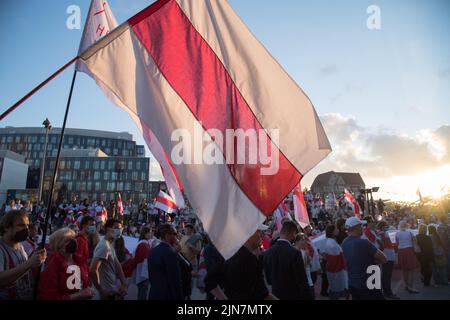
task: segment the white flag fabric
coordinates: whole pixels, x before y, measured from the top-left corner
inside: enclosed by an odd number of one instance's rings
[[[106,0],[92,0],[79,49],[79,55],[117,27],[117,22]],[[157,161],[160,165],[167,187],[169,193],[176,203],[178,208],[185,208],[185,203],[181,184],[168,157],[155,136],[149,127],[137,117],[132,115],[133,120],[142,133],[149,149],[152,153]],[[102,89],[104,93],[118,105],[121,106],[121,101],[110,95],[110,89],[100,81],[96,82]],[[76,67],[77,71],[86,73],[95,79],[82,60],[78,60]]]
[[[155,208],[157,208],[165,212],[170,213],[176,213],[177,211],[177,207],[174,201],[169,195],[162,191],[160,191],[155,200]]]
[[[306,173],[331,152],[331,147],[313,105],[304,93],[245,26],[226,1],[159,0],[127,21],[81,55],[90,75],[100,83],[107,96],[129,113],[134,120],[150,128],[166,154],[171,156],[173,166],[193,207],[214,244],[226,259],[230,258],[272,213]],[[266,151],[270,161],[261,157],[254,163],[239,163],[238,156],[231,147],[235,140],[222,142],[218,137],[227,135],[228,131],[258,132],[259,154]],[[209,162],[196,158],[200,146],[200,156],[205,143],[212,148],[220,161]],[[173,162],[173,152],[181,147],[187,159],[193,153],[193,162]],[[205,138],[208,142],[198,145],[189,141],[184,136]],[[181,130],[184,139],[173,139],[172,134]],[[278,139],[268,131],[278,129]]]
[[[345,187],[344,192],[344,197],[347,202],[352,206],[355,216],[360,219],[361,217],[360,209],[358,204],[351,193]]]
[[[124,209],[121,195],[119,192],[118,196],[117,209],[119,214],[123,214]]]
[[[309,217],[306,205],[301,187],[301,186],[300,182],[294,189],[293,194],[294,214],[296,221],[300,224],[301,228],[305,228],[306,226],[310,225]]]

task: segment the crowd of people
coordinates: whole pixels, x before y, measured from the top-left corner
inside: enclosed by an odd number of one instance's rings
[[[43,248],[39,246],[46,210],[43,205],[13,201],[4,206],[0,223],[0,299],[33,299],[33,293],[38,300],[75,300],[84,299],[121,300],[127,296],[130,285],[136,285],[138,300],[191,300],[193,288],[197,288],[209,299],[258,299],[309,300],[317,298],[317,292],[330,299],[399,299],[390,285],[395,266],[401,268],[406,291],[412,294],[419,293],[415,276],[420,269],[424,286],[447,285],[449,280],[450,235],[446,216],[419,219],[408,209],[397,208],[391,211],[376,210],[373,215],[365,214],[361,220],[343,201],[330,210],[319,198],[304,194],[311,222],[303,228],[292,217],[284,217],[279,228],[272,217],[267,219],[230,259],[224,260],[196,218],[186,214],[168,214],[155,210],[149,202],[143,201],[135,211],[127,202],[121,211],[113,201],[107,207],[101,202],[61,203],[50,210],[49,242]],[[369,268],[376,266],[381,269],[381,287],[368,288]],[[138,237],[136,247],[130,252],[126,245],[126,237]],[[35,279],[41,267],[39,286],[35,287]],[[412,232],[418,226],[418,235]]]

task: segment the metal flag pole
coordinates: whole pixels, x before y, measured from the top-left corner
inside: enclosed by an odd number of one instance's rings
[[[73,90],[77,74],[77,70],[75,68],[74,72],[71,85],[69,94],[63,123],[60,136],[58,149],[54,167],[53,176],[50,188],[50,190],[47,202],[47,209],[45,215],[45,220],[44,224],[42,240],[39,246],[39,249],[43,249],[45,246],[50,215],[51,215],[52,202],[55,184],[56,184],[58,168],[59,168],[59,163],[66,125],[71,102]],[[35,287],[34,288],[33,299],[36,301],[39,284],[41,269],[40,267],[36,277]]]

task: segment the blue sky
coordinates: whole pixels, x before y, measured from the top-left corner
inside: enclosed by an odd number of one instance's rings
[[[361,171],[368,183],[383,183],[389,176],[396,175],[394,162],[391,167],[388,162],[394,160],[384,153],[386,148],[376,144],[377,138],[386,136],[412,143],[410,152],[428,152],[438,160],[414,167],[398,175],[409,177],[449,165],[447,136],[436,129],[450,125],[450,43],[448,39],[450,28],[450,1],[442,0],[372,0],[339,1],[323,0],[312,1],[294,0],[229,0],[230,4],[251,30],[310,97],[323,121],[335,152],[333,156],[305,177],[305,185],[309,185],[316,173],[331,169]],[[80,6],[83,25],[90,1],[67,0],[1,0],[0,5],[0,29],[2,33],[2,49],[0,53],[0,111],[4,110],[54,71],[76,55],[82,31],[66,29],[67,7],[74,4]],[[69,127],[131,132],[139,143],[145,144],[133,123],[120,109],[113,106],[103,95],[93,80],[79,73],[68,123]],[[72,67],[48,85],[2,122],[0,126],[39,126],[46,116],[56,126],[61,126],[72,73]],[[148,0],[108,0],[119,24],[154,1]],[[381,10],[381,30],[369,30],[366,25],[368,5],[378,5]],[[378,165],[373,159],[379,159],[387,167],[382,175],[372,168]],[[340,161],[348,156],[345,165]]]

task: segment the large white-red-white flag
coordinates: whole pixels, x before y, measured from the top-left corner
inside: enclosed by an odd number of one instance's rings
[[[299,224],[300,224],[301,228],[305,228],[306,226],[310,225],[309,217],[303,193],[301,188],[301,184],[300,183],[294,188],[293,193],[293,194],[294,216],[296,220]]]
[[[159,191],[159,193],[156,198],[155,201],[154,207],[168,213],[176,213],[177,211],[177,207],[175,202],[169,195],[162,191]]]
[[[352,194],[345,188],[344,191],[344,198],[345,198],[347,202],[349,202],[352,207],[356,217],[360,219],[361,217],[360,208],[358,204]]]
[[[159,0],[124,23],[82,54],[81,58],[91,75],[102,87],[106,95],[143,126],[150,128],[166,154],[171,156],[173,166],[193,207],[216,247],[226,259],[230,258],[257,229],[299,182],[302,176],[330,153],[331,147],[318,116],[310,100],[248,29],[226,1],[170,0]],[[235,139],[221,141],[220,136],[225,137],[230,132],[258,132],[259,156],[255,164],[248,161],[240,162],[233,146]],[[215,151],[215,161],[198,161],[198,147],[202,153],[205,143]],[[183,158],[188,160],[175,163],[172,152],[181,148],[183,152]],[[194,137],[205,139],[199,145]],[[277,136],[273,135],[273,129],[278,129]],[[269,161],[260,155],[265,152]],[[195,139],[193,144],[186,136]],[[188,161],[193,154],[193,163]],[[250,148],[244,144],[245,152]],[[176,139],[171,135],[176,132]]]
[[[149,149],[159,164],[166,183],[169,194],[174,200],[179,208],[185,208],[185,203],[181,184],[166,153],[149,127],[134,114],[130,114],[136,125],[141,131]],[[87,49],[108,34],[118,26],[117,22],[106,0],[92,0],[79,49],[79,55]],[[90,72],[82,60],[78,60],[76,66],[77,71],[83,72],[93,77],[105,93],[116,103],[120,105],[120,101],[116,101],[116,96],[111,96],[110,90],[102,81],[98,81]]]

